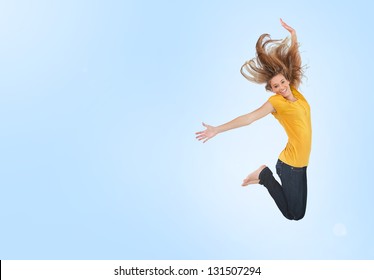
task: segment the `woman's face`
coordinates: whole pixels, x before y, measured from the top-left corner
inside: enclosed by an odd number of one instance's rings
[[[292,93],[290,87],[290,82],[281,74],[279,74],[275,76],[270,80],[271,90],[276,94],[282,95],[285,99],[286,98],[293,94]]]

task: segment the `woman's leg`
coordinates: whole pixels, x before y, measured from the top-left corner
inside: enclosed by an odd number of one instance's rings
[[[259,175],[264,168],[266,168],[266,165],[262,165],[256,170],[247,176],[243,181],[242,186],[246,186],[250,184],[258,184],[260,182],[259,177]]]
[[[276,170],[282,174],[278,176],[281,178],[282,186],[286,199],[288,203],[288,213],[292,216],[294,220],[299,220],[303,218],[305,214],[306,210],[307,198],[307,167],[299,168],[293,167],[286,164],[280,161],[280,168]]]
[[[281,180],[282,185],[275,179],[270,169],[266,167],[260,172],[259,177],[260,181],[259,183],[265,186],[274,200],[279,209],[286,218],[292,220],[299,220],[304,217],[306,208],[307,192],[306,167],[300,168],[296,168],[288,165],[279,160],[278,161],[276,166],[277,172]]]
[[[259,174],[260,181],[259,183],[265,186],[281,212],[286,218],[292,220],[293,216],[289,214],[288,209],[288,203],[281,184],[274,178],[272,171],[268,168],[267,167]]]

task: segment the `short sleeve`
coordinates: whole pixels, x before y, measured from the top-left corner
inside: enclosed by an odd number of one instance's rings
[[[279,106],[280,104],[279,99],[277,95],[275,95],[271,96],[268,100],[268,102],[270,102],[275,110],[276,111],[272,113],[273,115],[277,114],[277,113],[279,110]]]

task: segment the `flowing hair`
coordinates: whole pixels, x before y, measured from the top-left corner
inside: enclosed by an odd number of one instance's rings
[[[276,75],[281,74],[290,82],[290,84],[297,88],[301,82],[304,71],[301,65],[301,58],[299,52],[299,45],[296,40],[289,43],[289,38],[282,40],[275,40],[271,39],[269,34],[262,34],[259,38],[256,44],[256,57],[244,63],[240,71],[243,76],[250,81],[260,84],[266,84],[265,88],[269,91],[271,90],[270,80]]]

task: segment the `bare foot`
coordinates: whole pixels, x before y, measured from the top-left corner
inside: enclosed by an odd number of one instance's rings
[[[242,186],[248,186],[250,184],[258,184],[260,180],[259,179],[259,175],[261,171],[265,168],[266,168],[266,165],[261,165],[259,168],[247,176],[243,181]]]

